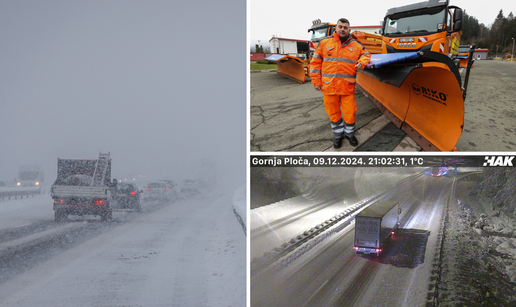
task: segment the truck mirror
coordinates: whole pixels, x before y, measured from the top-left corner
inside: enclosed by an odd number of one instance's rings
[[[453,31],[459,31],[462,29],[463,15],[462,9],[459,8],[455,8],[453,16],[453,20],[454,24],[453,25]]]

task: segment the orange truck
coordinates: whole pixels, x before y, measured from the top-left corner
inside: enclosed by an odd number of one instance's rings
[[[323,39],[332,35],[335,29],[335,24],[327,22],[323,22],[319,19],[312,21],[312,25],[307,31],[313,33],[310,42],[310,52],[307,59],[301,59],[295,56],[280,54],[273,54],[265,59],[276,62],[278,66],[277,73],[301,83],[307,82],[309,76],[308,69],[311,58],[319,42]],[[382,45],[381,36],[373,34],[356,31],[351,34],[353,38],[365,46],[368,51],[373,54],[377,53],[381,53],[381,49]]]
[[[389,9],[384,19],[381,32],[382,36],[382,54],[372,55],[371,60],[365,69],[357,71],[357,86],[396,126],[404,131],[426,151],[453,151],[463,131],[464,119],[464,103],[474,47],[470,48],[469,64],[463,80],[459,71],[458,53],[463,19],[463,9],[449,5],[449,0],[431,0]]]

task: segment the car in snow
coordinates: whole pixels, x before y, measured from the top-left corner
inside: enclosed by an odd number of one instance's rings
[[[147,200],[166,200],[170,199],[167,186],[164,182],[150,182],[146,187],[144,191],[144,199]]]
[[[166,184],[168,190],[166,191],[167,197],[167,198],[172,200],[177,198],[179,193],[179,188],[177,183],[171,180],[169,180],[164,179],[158,181],[165,183],[165,186]]]
[[[182,181],[180,189],[182,193],[191,194],[195,194],[200,192],[200,187],[199,183],[195,180],[190,179],[186,179]]]
[[[113,207],[123,209],[131,209],[135,210],[139,212],[142,210],[141,203],[141,192],[135,183],[128,183],[122,182],[124,183],[118,183],[115,189],[113,189],[113,197],[114,203]]]

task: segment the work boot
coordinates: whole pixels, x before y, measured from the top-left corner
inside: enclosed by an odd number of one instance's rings
[[[341,147],[342,145],[343,138],[335,138],[334,141],[334,148],[337,149]]]
[[[357,146],[358,144],[358,142],[355,136],[354,135],[350,137],[348,136],[345,137],[349,139],[349,141],[350,145],[353,146]]]

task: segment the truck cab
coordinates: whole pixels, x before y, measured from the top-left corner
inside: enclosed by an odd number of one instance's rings
[[[450,57],[457,56],[463,20],[463,13],[461,8],[449,5],[449,0],[430,0],[426,1],[389,9],[384,19],[382,27],[383,44],[382,53],[390,53],[420,51],[426,50],[444,54]]]

